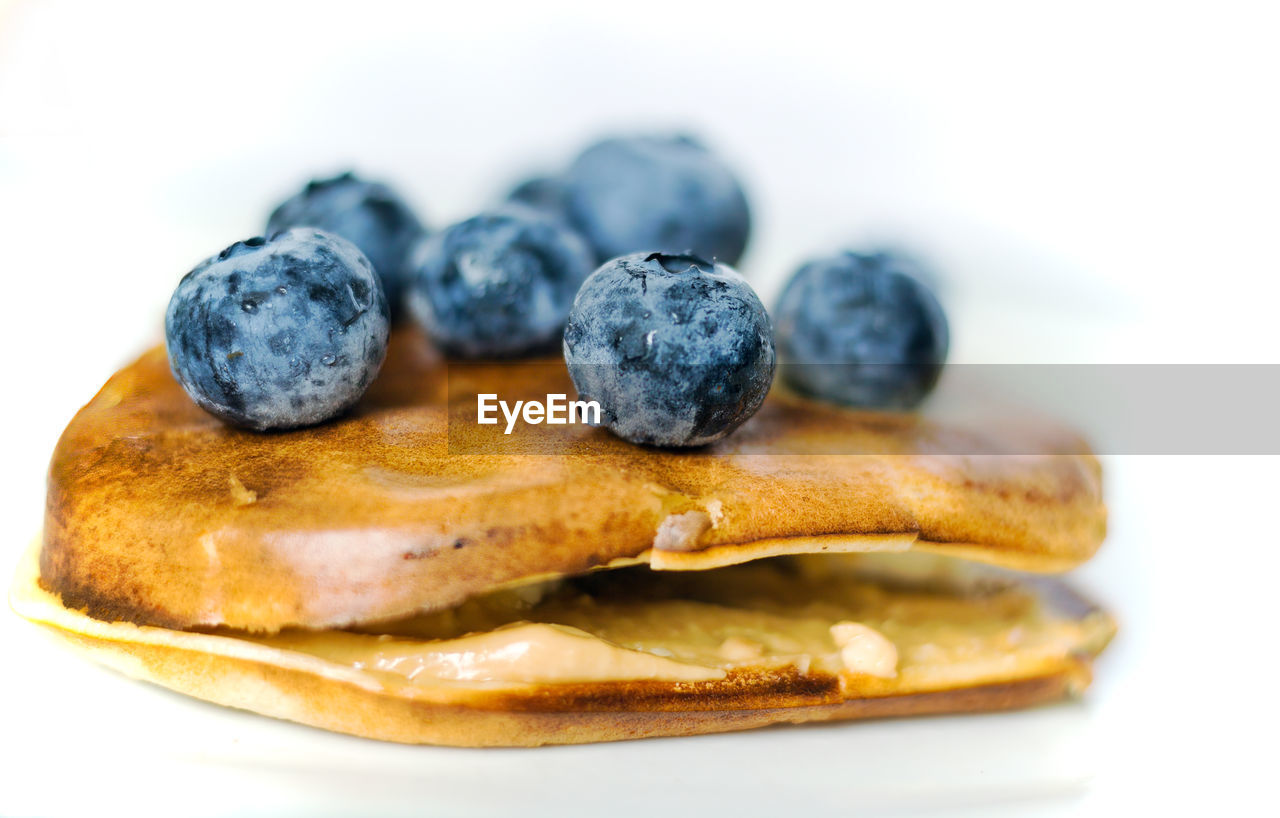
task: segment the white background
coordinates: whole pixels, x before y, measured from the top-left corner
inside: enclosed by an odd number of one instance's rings
[[[481,4],[15,3],[0,10],[0,365],[3,378],[2,565],[9,566],[40,527],[45,463],[62,427],[113,371],[159,337],[160,314],[177,279],[199,259],[260,230],[272,205],[311,175],[350,167],[392,180],[436,227],[492,202],[522,173],[562,162],[586,139],[603,132],[686,127],[700,133],[743,172],[758,226],[742,267],[768,301],[803,257],[847,243],[900,242],[934,262],[952,321],[954,362],[1280,362],[1276,325],[1280,212],[1279,29],[1266,4],[769,4]],[[541,751],[485,753],[378,745],[221,711],[120,679],[67,654],[17,618],[0,611],[0,813],[302,811],[521,814],[696,812],[720,807],[748,814],[800,809],[1045,814],[1205,806],[1274,807],[1275,637],[1277,458],[1109,457],[1112,537],[1080,581],[1119,612],[1124,628],[1086,702],[1007,716],[934,719]]]

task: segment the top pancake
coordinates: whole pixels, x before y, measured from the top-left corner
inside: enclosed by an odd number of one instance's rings
[[[527,426],[508,438],[499,426],[475,426],[475,393],[493,392],[506,401],[574,392],[562,362],[449,365],[415,332],[394,334],[384,369],[352,414],[319,427],[269,435],[231,428],[198,408],[171,377],[163,348],[154,349],[115,375],[69,425],[55,450],[50,472],[40,581],[69,607],[99,618],[178,628],[221,625],[263,632],[287,626],[336,627],[445,608],[500,585],[639,559],[664,568],[699,568],[777,553],[824,550],[924,548],[1027,570],[1062,571],[1092,556],[1105,534],[1100,468],[1079,437],[1054,425],[1017,415],[986,414],[969,423],[925,415],[854,412],[807,401],[776,388],[758,414],[723,442],[689,453],[636,447],[587,425]]]

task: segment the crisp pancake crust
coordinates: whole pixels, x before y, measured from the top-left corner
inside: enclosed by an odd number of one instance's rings
[[[774,391],[760,412],[728,440],[691,454],[634,447],[597,428],[539,425],[518,441],[470,422],[477,392],[493,392],[507,400],[574,392],[562,364],[469,366],[448,372],[440,357],[415,333],[394,336],[383,372],[351,416],[319,427],[280,434],[258,434],[228,427],[196,407],[171,377],[163,349],[152,350],[113,377],[67,428],[52,457],[40,571],[42,586],[96,619],[178,628],[221,625],[258,631],[336,627],[445,608],[497,586],[545,575],[572,574],[669,546],[674,568],[690,553],[716,554],[766,543],[768,554],[885,540],[959,554],[1028,570],[1064,570],[1092,556],[1106,527],[1098,464],[1078,438],[1051,425],[991,421],[985,429],[921,417],[844,411]],[[564,455],[512,453],[550,443]]]

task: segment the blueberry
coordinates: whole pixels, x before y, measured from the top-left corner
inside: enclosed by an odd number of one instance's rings
[[[363,180],[348,172],[329,179],[313,180],[302,191],[280,204],[270,216],[267,226],[268,235],[290,227],[310,226],[333,233],[355,244],[367,257],[380,278],[392,313],[398,316],[403,291],[407,277],[409,253],[425,232],[421,222],[400,196],[385,184]]]
[[[570,375],[581,398],[599,402],[602,422],[618,435],[631,442],[661,446],[699,446],[718,440],[737,428],[757,411],[769,390],[774,375],[775,355],[769,316],[750,285],[730,267],[687,254],[637,253],[607,261],[584,283],[575,300],[564,335],[564,352]]]
[[[198,405],[232,424],[258,430],[285,429],[318,423],[345,411],[364,393],[380,367],[387,349],[389,314],[382,288],[369,262],[353,244],[335,235],[308,228],[295,228],[266,239],[260,237],[238,242],[200,264],[181,280],[167,308],[165,326],[170,366],[178,381]]]
[[[730,169],[700,143],[685,136],[641,136],[607,139],[590,146],[573,163],[564,176],[568,219],[595,248],[598,258],[607,259],[634,252],[690,252],[730,265],[737,263],[745,248],[750,228],[749,206],[742,188]]]
[[[532,208],[510,205],[467,219],[424,241],[415,256],[415,271],[406,295],[407,308],[419,325],[449,353],[464,357],[506,357],[549,349],[560,336],[576,291],[592,270],[593,259],[583,239],[562,224]]]
[[[848,252],[816,259],[800,267],[783,289],[775,313],[778,348],[784,381],[799,392],[821,399],[857,407],[905,409],[915,407],[935,386],[948,351],[948,326],[943,310],[931,291],[918,280],[919,269],[905,257],[885,252],[866,254]]]
[[[511,190],[507,197],[508,201],[532,207],[558,219],[567,220],[567,190],[563,180],[555,176],[536,176],[526,179]]]

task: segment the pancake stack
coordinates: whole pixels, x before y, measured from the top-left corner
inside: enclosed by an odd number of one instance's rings
[[[679,452],[633,446],[589,425],[530,426],[514,437],[474,422],[477,393],[516,398],[574,392],[562,361],[451,365],[412,329],[394,334],[383,371],[352,413],[321,426],[274,435],[234,429],[200,410],[174,381],[161,347],[117,373],[67,427],[50,463],[45,533],[23,561],[10,596],[14,608],[107,666],[191,696],[317,727],[390,741],[475,746],[574,743],[737,730],[776,723],[1006,709],[1058,699],[1088,686],[1091,662],[1114,633],[1113,619],[1051,577],[1091,558],[1106,532],[1100,466],[1079,437],[1047,421],[990,417],[968,424],[933,415],[860,412],[811,402],[776,387],[759,412],[733,435],[707,449]]]

